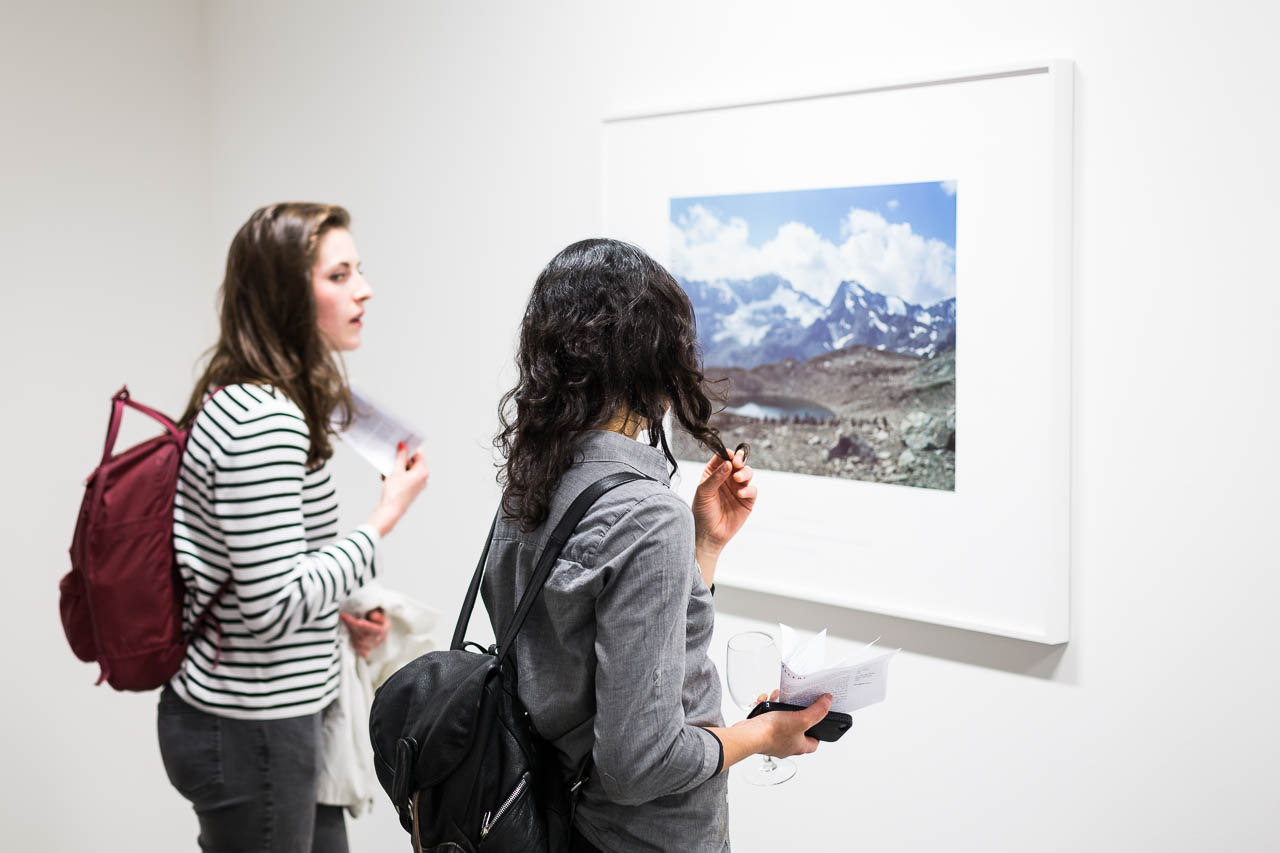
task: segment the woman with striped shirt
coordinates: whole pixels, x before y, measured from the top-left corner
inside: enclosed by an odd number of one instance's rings
[[[199,821],[202,850],[346,851],[347,843],[341,808],[315,803],[321,713],[338,694],[338,608],[345,597],[376,575],[375,550],[426,484],[428,472],[420,453],[409,459],[402,448],[371,517],[348,535],[339,537],[336,494],[325,464],[332,452],[331,423],[349,420],[352,403],[337,353],[359,347],[365,303],[373,294],[362,273],[345,209],[328,205],[286,202],[258,209],[233,238],[221,293],[221,335],[183,419],[191,427],[175,498],[174,546],[187,593],[183,620],[196,634],[179,671],[162,692],[157,716],[161,753],[170,781],[192,804]],[[359,650],[366,653],[386,632],[373,617],[348,622]]]

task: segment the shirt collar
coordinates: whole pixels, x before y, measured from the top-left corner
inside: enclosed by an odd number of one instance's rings
[[[669,464],[661,448],[647,445],[616,432],[605,430],[583,430],[574,438],[577,446],[577,460],[583,462],[622,462],[645,475],[666,485],[670,485]]]

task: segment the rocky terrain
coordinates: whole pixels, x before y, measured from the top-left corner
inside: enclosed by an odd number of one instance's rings
[[[853,345],[802,361],[790,358],[750,368],[707,367],[709,380],[728,380],[716,386],[730,408],[758,414],[761,405],[783,410],[775,416],[752,416],[723,411],[712,418],[729,448],[744,440],[751,445],[751,465],[758,468],[954,491],[955,471],[955,347],[928,357],[881,350],[873,346]],[[673,450],[680,459],[702,459],[707,453],[680,429],[676,429]],[[785,414],[785,410],[829,411],[831,415]]]

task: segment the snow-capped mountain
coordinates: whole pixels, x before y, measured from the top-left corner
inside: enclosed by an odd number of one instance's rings
[[[785,357],[769,358],[780,340],[788,341],[799,336],[826,313],[824,306],[777,275],[765,275],[745,280],[681,281],[692,302],[698,322],[698,335],[706,364],[752,366]]]
[[[857,344],[926,358],[955,345],[956,301],[954,297],[925,308],[867,289],[855,281],[842,281],[829,304],[824,306],[775,274],[744,280],[692,281],[680,279],[694,306],[698,324],[698,336],[707,365],[750,368],[788,358],[804,361],[822,353]]]

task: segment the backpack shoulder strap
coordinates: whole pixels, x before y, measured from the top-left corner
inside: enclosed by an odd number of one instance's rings
[[[498,646],[501,654],[500,663],[507,657],[509,648],[548,577],[551,569],[568,539],[590,506],[605,493],[627,482],[642,479],[652,479],[633,471],[625,471],[606,476],[589,486],[574,500],[548,538],[541,551],[529,585],[517,606],[512,622]],[[475,570],[456,624],[450,647],[455,650],[462,649],[465,643],[465,635],[479,592],[492,540],[501,511],[499,506],[490,528],[483,551]]]
[[[607,492],[626,483],[642,479],[652,479],[634,471],[622,471],[605,477],[586,488],[573,502],[566,511],[543,546],[528,585],[514,613],[511,623],[498,646],[499,666],[503,663],[510,654],[515,640],[535,602],[541,592],[562,549],[591,505]]]
[[[462,649],[465,641],[465,633],[476,602],[489,552],[491,543],[501,511],[499,506],[487,535],[484,548],[472,578],[458,618],[449,649],[456,650]]]
[[[516,614],[498,648],[507,649],[520,629],[547,579],[557,558],[579,522],[593,504],[606,492],[632,481],[654,479],[634,471],[620,471],[598,480],[584,489],[575,499],[543,545],[528,588],[516,607]],[[498,529],[498,517],[503,514],[500,504],[489,529],[480,558],[458,615],[457,624],[453,626],[453,638],[449,644],[450,649],[461,649],[466,642],[467,625],[471,623],[471,613],[475,611],[476,598],[480,593],[480,581],[484,579],[484,568],[489,559],[489,547],[493,542],[493,532]],[[505,651],[501,656],[505,661],[507,656]]]

